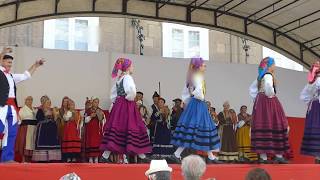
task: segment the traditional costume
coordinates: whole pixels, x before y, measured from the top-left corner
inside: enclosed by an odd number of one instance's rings
[[[237,126],[236,137],[238,145],[239,154],[240,158],[240,161],[254,161],[258,160],[257,154],[251,151],[251,140],[250,136],[251,126],[252,116],[246,113],[246,115],[239,113],[238,116],[238,121]]]
[[[65,117],[67,110],[68,112],[68,108],[67,105],[68,107],[69,96],[68,98],[67,96],[62,99],[61,106],[59,110],[59,114],[56,120],[57,125],[58,129],[58,133],[60,142],[62,143],[63,138],[64,134],[64,127],[65,123],[67,120],[65,119],[66,115]]]
[[[239,156],[235,133],[235,124],[237,123],[237,119],[234,119],[229,111],[226,113],[221,111],[218,115],[219,124],[221,128],[222,133],[221,138],[221,148],[219,154],[219,160],[228,161],[234,161],[238,160],[238,154]]]
[[[174,99],[173,102],[175,102],[175,106],[175,107],[172,108],[171,119],[171,129],[173,132],[176,128],[178,121],[179,120],[181,115],[183,111],[183,109],[181,106],[180,108],[182,102],[182,100],[178,98],[176,99]],[[180,106],[177,106],[176,104],[180,105]]]
[[[204,98],[205,94],[205,86],[204,77],[198,69],[204,68],[204,62],[202,58],[192,58],[190,64],[189,70],[187,78],[187,82],[184,88],[182,99],[186,104],[186,107],[181,116],[178,122],[172,138],[171,143],[172,144],[178,147],[174,154],[175,161],[179,162],[180,156],[184,149],[187,148],[204,151],[208,153],[208,158],[214,163],[218,162],[212,152],[213,150],[218,151],[220,147],[220,141],[217,129],[209,113],[207,105]]]
[[[12,161],[14,160],[14,148],[16,137],[17,132],[18,112],[16,97],[16,84],[30,78],[31,74],[27,71],[23,74],[12,74],[2,66],[0,66],[0,141],[2,138],[2,147],[1,162]],[[13,56],[5,55],[3,59],[13,59]]]
[[[276,89],[274,76],[270,70],[273,67],[275,63],[273,58],[267,57],[262,60],[259,66],[259,72],[257,80],[254,81],[250,87],[249,91],[252,98],[255,99],[253,109],[252,119],[251,136],[251,140],[253,151],[260,154],[260,163],[267,163],[267,153],[276,155],[275,162],[280,163],[288,163],[283,157],[283,155],[290,152],[289,144],[288,139],[288,121],[285,114],[282,106],[276,95]]]
[[[171,157],[174,151],[174,147],[171,143],[170,145],[171,135],[170,120],[171,116],[169,111],[170,111],[168,107],[163,107],[162,110],[157,111],[155,114],[156,121],[154,135],[154,140],[152,152],[154,158],[158,159],[162,159]],[[161,97],[159,101],[166,101],[162,98]]]
[[[150,118],[150,122],[148,126],[149,132],[150,130],[150,135],[151,143],[155,142],[154,141],[154,133],[156,121],[155,113],[159,111],[158,106],[157,108],[157,104],[152,104],[151,107],[152,113]],[[153,99],[157,98],[158,100],[160,97],[160,95],[156,92],[155,91],[152,97]],[[157,103],[157,101],[154,101],[154,103]]]
[[[21,120],[22,120],[20,125],[19,128],[15,145],[15,152],[22,157],[23,157],[24,161],[30,161],[32,157],[33,152],[35,143],[35,136],[34,136],[36,129],[37,125],[37,121],[35,115],[37,110],[32,107],[31,108],[26,105],[20,109],[19,113]]]
[[[86,112],[85,123],[85,148],[86,156],[91,164],[93,162],[98,163],[98,159],[101,155],[100,146],[103,133],[103,127],[105,123],[105,117],[103,112],[101,108],[92,107]],[[92,114],[96,114],[96,115],[92,117]]]
[[[136,95],[136,89],[134,81],[131,75],[127,72],[132,65],[132,61],[128,59],[123,58],[119,58],[116,62],[112,73],[112,77],[116,79],[119,69],[123,72],[118,78],[115,84],[112,88],[111,93],[111,99],[113,104],[108,121],[104,129],[103,138],[100,149],[104,151],[103,156],[104,159],[107,163],[111,152],[119,154],[139,155],[141,159],[145,159],[145,153],[151,152],[150,142],[145,125],[142,119],[139,111],[134,100]]]
[[[318,60],[311,68],[308,74],[308,83],[301,92],[300,99],[304,101],[304,102],[308,104],[308,108],[306,116],[305,124],[304,135],[301,148],[301,153],[305,155],[313,156],[316,158],[315,161],[318,164],[320,164],[320,77],[319,79],[320,73],[320,63]]]
[[[58,132],[58,128],[55,120],[54,113],[52,109],[47,109],[41,108],[43,109],[39,109],[37,113],[36,118],[38,122],[36,134],[36,138],[35,149],[33,153],[32,161],[39,162],[60,161],[61,159],[61,149],[59,137]]]
[[[80,158],[81,148],[80,131],[79,124],[81,120],[80,112],[79,112],[75,110],[70,110],[65,114],[63,119],[65,120],[64,124],[64,128],[62,142],[62,151],[64,159],[66,159],[68,163],[69,162],[76,162],[76,160]]]

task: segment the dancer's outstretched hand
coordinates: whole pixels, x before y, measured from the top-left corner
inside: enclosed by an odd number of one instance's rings
[[[46,61],[45,62],[44,58],[41,58],[35,62],[35,66],[38,67],[42,66]]]

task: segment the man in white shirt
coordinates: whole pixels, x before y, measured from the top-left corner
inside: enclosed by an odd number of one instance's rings
[[[14,158],[14,148],[17,131],[18,117],[18,111],[16,99],[16,83],[24,81],[31,78],[31,76],[35,71],[39,67],[45,62],[42,58],[38,60],[26,71],[22,74],[12,74],[11,70],[13,62],[13,57],[6,54],[12,52],[12,48],[4,48],[0,55],[0,64],[1,62],[0,69],[0,142],[2,139],[2,152],[0,162],[13,162]]]

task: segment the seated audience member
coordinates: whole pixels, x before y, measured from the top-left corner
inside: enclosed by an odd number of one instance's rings
[[[271,180],[271,177],[267,171],[263,169],[259,168],[255,168],[255,169],[250,170],[246,176],[245,180]]]
[[[60,178],[59,180],[81,180],[81,178],[75,173],[70,173],[68,174],[67,174]]]
[[[181,164],[182,174],[184,178],[184,180],[200,180],[201,178],[204,174],[206,170],[206,164],[205,162],[200,156],[196,155],[189,155],[183,159]]]
[[[165,160],[152,160],[150,164],[150,168],[145,172],[145,174],[148,178],[150,180],[171,180],[171,176],[172,168],[168,166],[167,161]]]

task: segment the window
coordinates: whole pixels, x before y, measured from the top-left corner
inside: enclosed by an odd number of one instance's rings
[[[184,56],[184,39],[183,30],[179,29],[172,29],[172,57],[183,58]]]
[[[267,56],[273,57],[275,61],[275,65],[279,67],[286,68],[284,69],[289,69],[299,71],[304,71],[304,70],[303,66],[296,62],[268,48],[264,47],[263,48],[263,57],[269,57]]]
[[[54,47],[57,49],[68,49],[69,45],[69,23],[68,19],[61,19],[57,21],[56,20],[55,27],[55,31],[56,29],[54,36],[55,34],[55,42]]]
[[[208,36],[209,32],[208,29],[200,28],[168,23],[162,23],[163,31],[163,57],[184,58],[189,58],[199,56],[207,60],[209,59],[209,40]]]
[[[55,49],[73,50],[88,51],[98,51],[99,46],[97,40],[98,36],[99,22],[99,17],[77,17],[75,18],[53,19],[44,21],[44,48]]]

